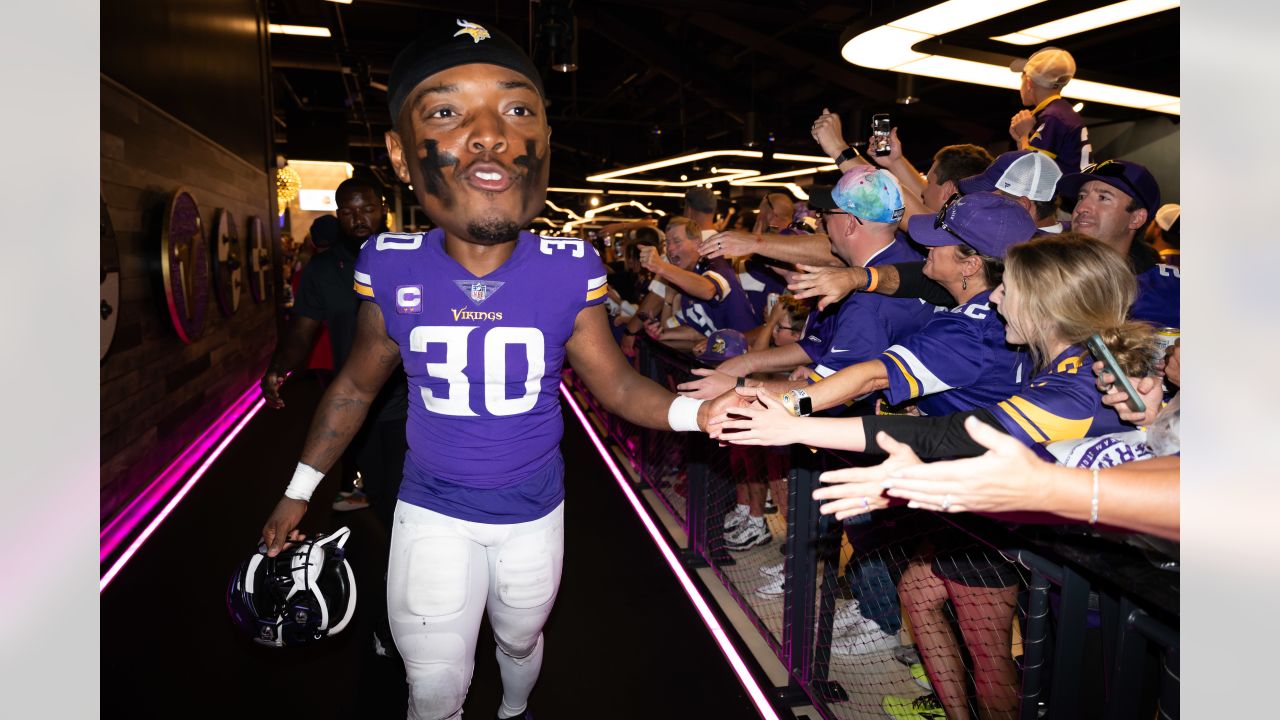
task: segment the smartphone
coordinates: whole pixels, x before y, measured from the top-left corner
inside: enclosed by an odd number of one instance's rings
[[[872,119],[872,137],[871,148],[874,155],[880,157],[889,155],[891,151],[890,138],[890,116],[887,114],[875,114]]]
[[[1127,403],[1130,409],[1135,412],[1146,412],[1145,404],[1130,381],[1127,375],[1121,368],[1099,334],[1096,333],[1086,340],[1086,345],[1094,359],[1103,361],[1104,370],[1116,378],[1116,383],[1129,395]]]

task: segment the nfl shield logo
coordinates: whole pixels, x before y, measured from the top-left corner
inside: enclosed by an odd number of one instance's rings
[[[494,295],[505,283],[501,281],[467,279],[469,280],[454,280],[456,286],[474,303],[478,305],[483,303]]]

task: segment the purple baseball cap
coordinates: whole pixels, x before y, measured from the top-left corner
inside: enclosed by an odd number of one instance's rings
[[[988,192],[1000,190],[1015,196],[1028,198],[1034,201],[1052,201],[1056,194],[1056,186],[1063,174],[1054,161],[1044,154],[1034,150],[1019,150],[1003,153],[982,173],[959,180],[957,186],[961,193]]]
[[[1147,210],[1149,219],[1153,219],[1161,203],[1158,183],[1145,167],[1132,161],[1116,160],[1109,160],[1089,165],[1080,172],[1066,175],[1058,182],[1058,192],[1065,199],[1074,201],[1081,187],[1088,182],[1096,180],[1110,185],[1136,200]]]
[[[747,340],[741,332],[731,329],[714,331],[708,338],[706,349],[697,356],[697,360],[710,364],[716,364],[746,352],[748,348]]]
[[[907,220],[911,238],[918,243],[930,247],[967,244],[982,254],[994,258],[1003,258],[1008,247],[1031,239],[1036,231],[1036,226],[1029,213],[1014,200],[991,192],[977,192],[972,194],[953,196],[937,215],[918,214]]]

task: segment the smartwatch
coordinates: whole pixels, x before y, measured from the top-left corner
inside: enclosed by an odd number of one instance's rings
[[[783,394],[782,399],[784,406],[793,416],[804,417],[812,414],[812,400],[804,389],[795,389]]]
[[[849,146],[837,156],[834,159],[836,165],[840,165],[862,155],[854,146]]]

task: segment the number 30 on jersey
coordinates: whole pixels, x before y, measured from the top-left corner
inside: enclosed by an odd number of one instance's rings
[[[545,372],[544,335],[538,328],[510,327],[493,327],[484,332],[482,357],[485,409],[494,416],[508,416],[528,412],[535,406]],[[430,412],[453,416],[478,416],[470,405],[470,382],[465,371],[468,366],[468,338],[477,326],[419,326],[411,331],[409,339],[411,352],[425,353],[430,343],[444,344],[446,349],[443,362],[426,362],[427,375],[448,383],[447,397],[439,397],[428,387],[421,388],[423,402]],[[507,397],[508,376],[506,364],[507,346],[524,346],[528,370],[522,384],[524,394],[514,398]]]

